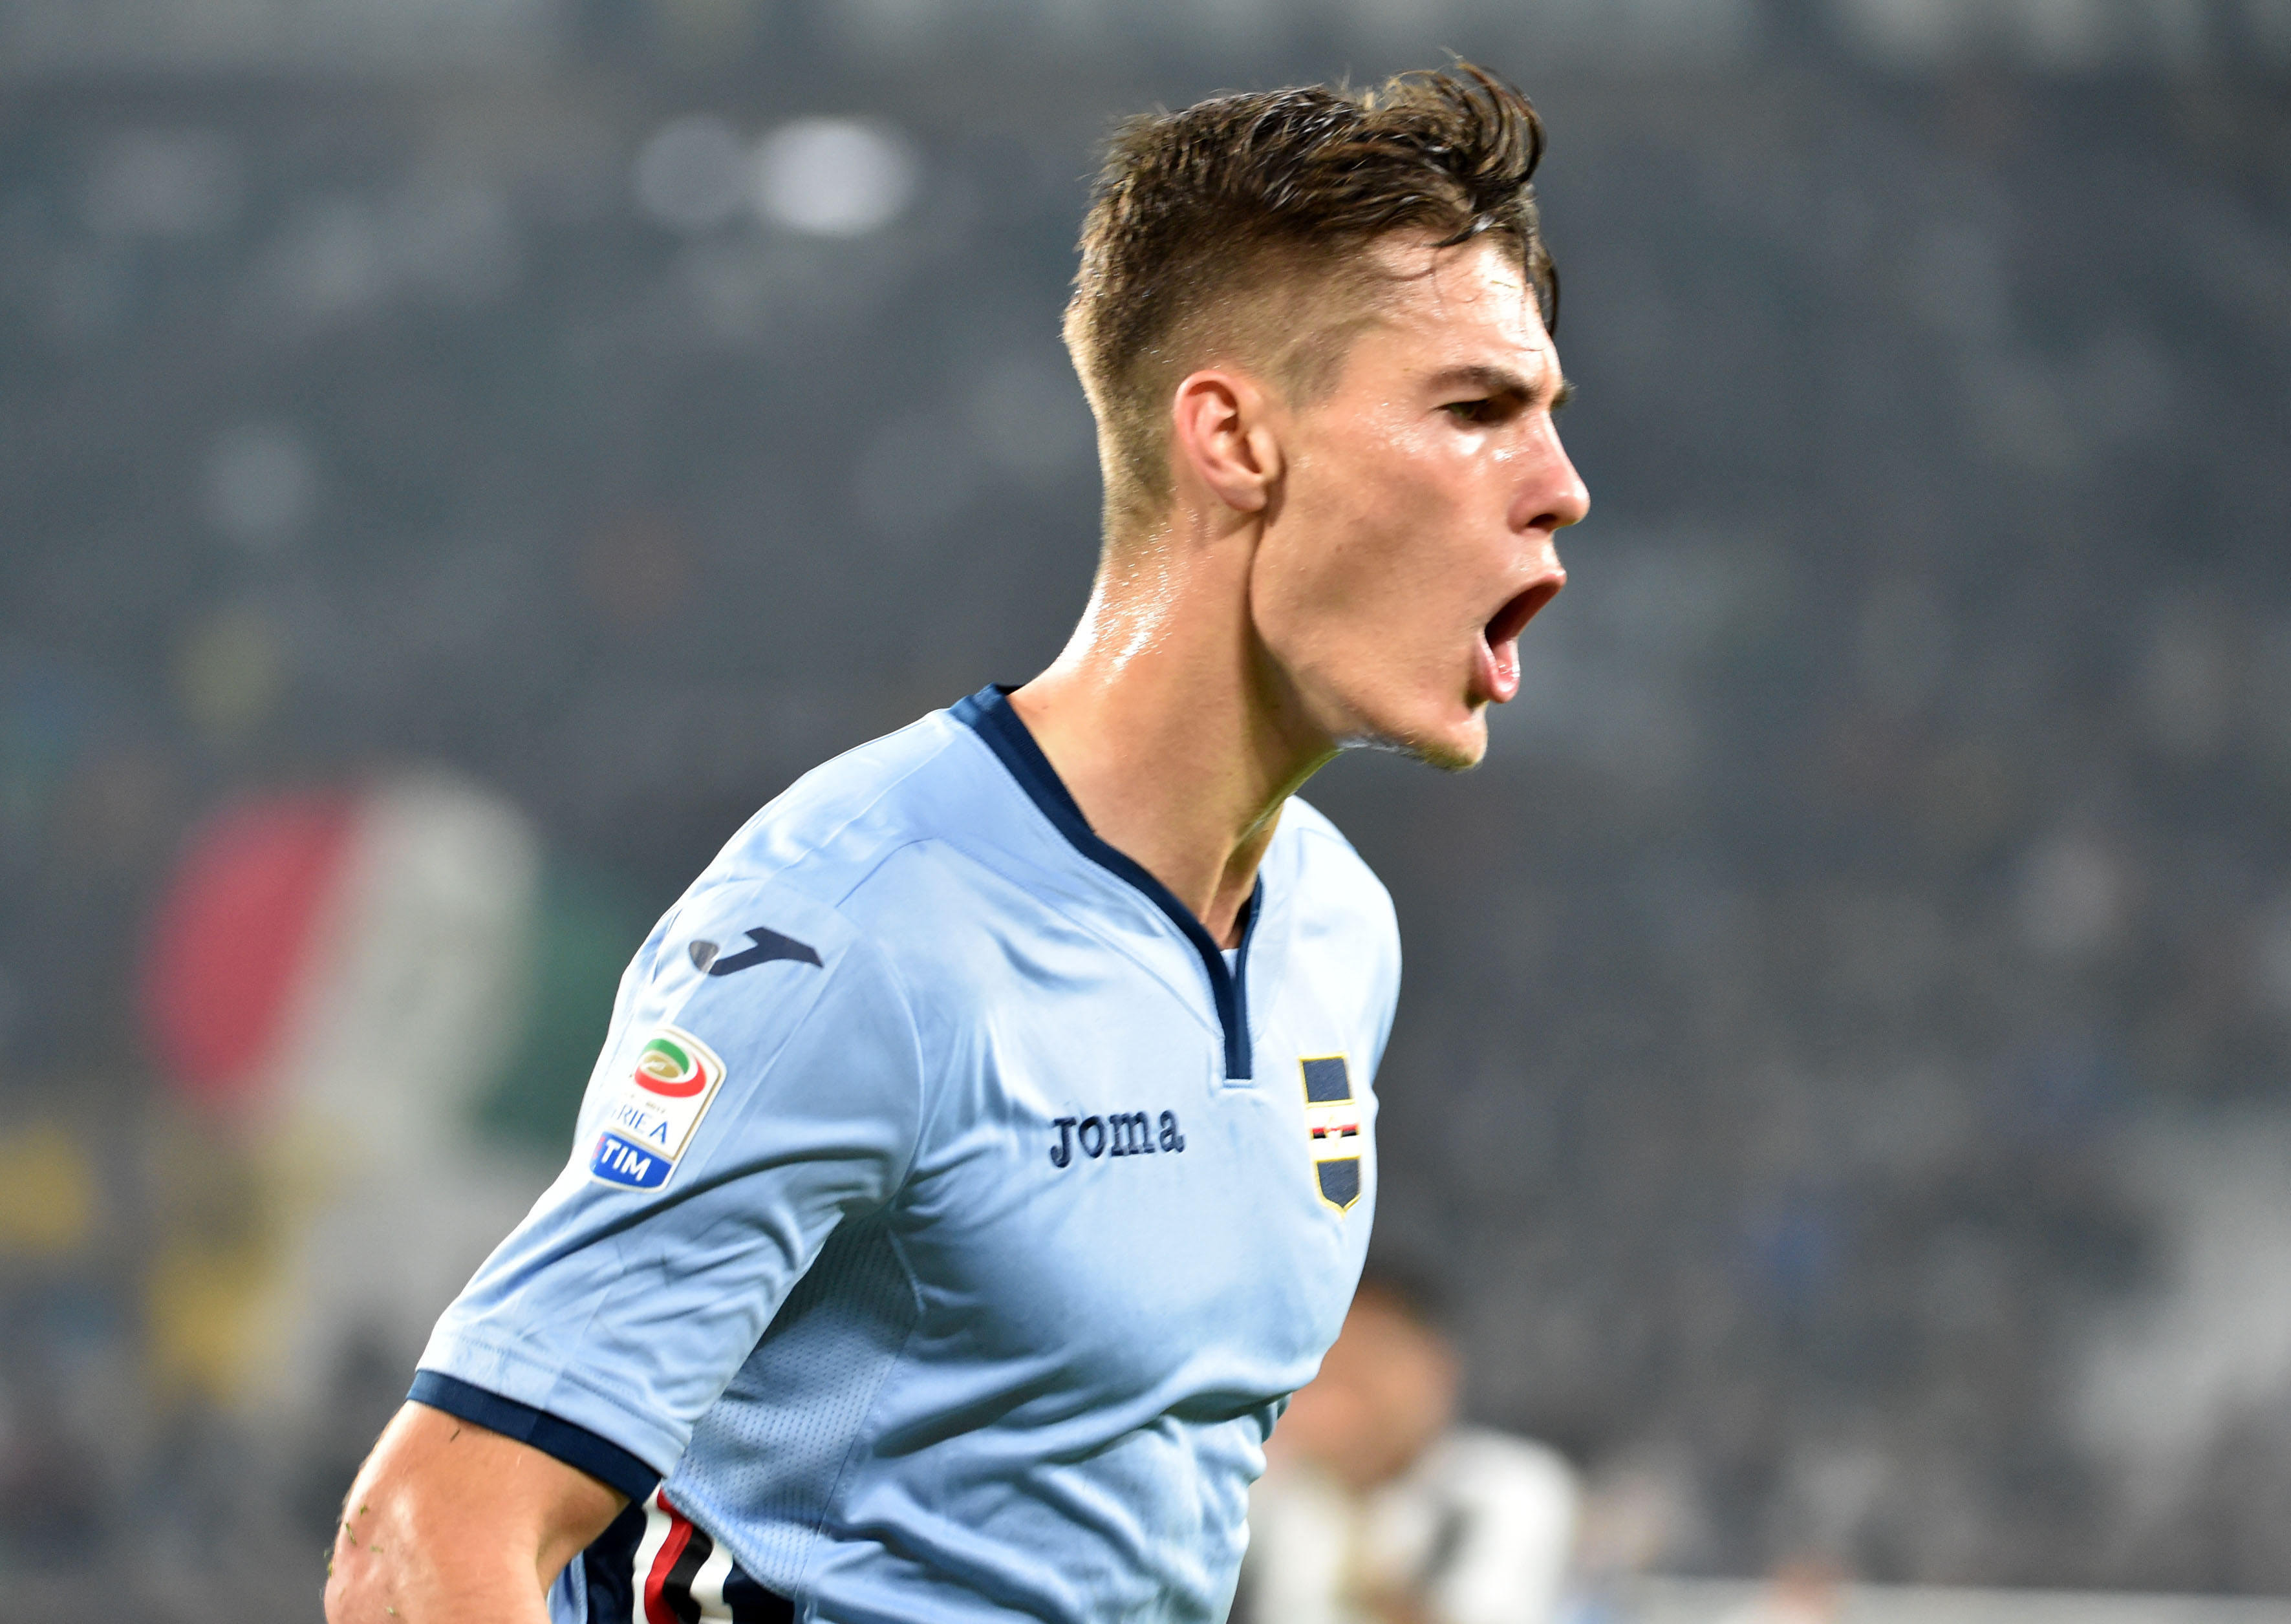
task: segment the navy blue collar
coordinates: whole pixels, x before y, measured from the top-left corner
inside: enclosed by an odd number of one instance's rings
[[[992,684],[951,706],[951,714],[977,733],[1039,808],[1077,850],[1137,889],[1161,909],[1194,945],[1207,972],[1224,1036],[1226,1077],[1242,1081],[1253,1077],[1253,1059],[1247,1024],[1246,977],[1250,944],[1263,912],[1263,880],[1260,874],[1248,904],[1242,943],[1230,969],[1219,946],[1194,912],[1142,865],[1097,836],[1018,715],[1008,703],[1006,687]]]

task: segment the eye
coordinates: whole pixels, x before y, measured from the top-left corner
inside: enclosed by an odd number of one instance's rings
[[[1482,425],[1495,421],[1498,414],[1497,403],[1491,398],[1481,398],[1448,403],[1442,409],[1460,422]]]

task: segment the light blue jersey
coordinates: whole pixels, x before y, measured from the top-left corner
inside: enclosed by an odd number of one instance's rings
[[[1376,1187],[1371,1080],[1386,1042],[1400,976],[1396,928],[1384,888],[1326,819],[1292,800],[1264,860],[1242,948],[1230,962],[1190,913],[1137,864],[1097,839],[1009,704],[993,688],[815,770],[752,818],[654,931],[625,974],[568,1167],[438,1322],[413,1396],[535,1443],[617,1486],[635,1503],[551,1592],[557,1620],[792,1618],[848,1624],[1223,1620],[1243,1548],[1247,1491],[1275,1417],[1335,1338],[1362,1265]]]

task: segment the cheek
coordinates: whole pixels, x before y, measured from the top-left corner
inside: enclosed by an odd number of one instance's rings
[[[1443,558],[1446,539],[1455,532],[1467,469],[1419,435],[1372,436],[1325,449],[1310,463],[1302,465],[1291,518],[1301,556],[1297,560],[1298,584],[1322,611],[1342,615],[1371,607],[1387,614],[1434,591],[1451,569]]]

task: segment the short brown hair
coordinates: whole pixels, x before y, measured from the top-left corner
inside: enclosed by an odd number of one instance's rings
[[[1109,536],[1125,521],[1153,517],[1169,500],[1165,435],[1169,393],[1186,370],[1219,354],[1257,362],[1303,396],[1332,382],[1351,326],[1300,322],[1297,294],[1323,295],[1334,281],[1364,292],[1381,273],[1363,250],[1392,232],[1420,233],[1442,248],[1484,236],[1502,245],[1530,277],[1546,326],[1556,325],[1557,275],[1541,238],[1531,178],[1544,149],[1542,123],[1523,93],[1479,68],[1460,62],[1453,69],[1403,75],[1365,92],[1320,85],[1226,96],[1126,121],[1112,140],[1081,237],[1081,263],[1063,326],[1066,344],[1098,422]]]

